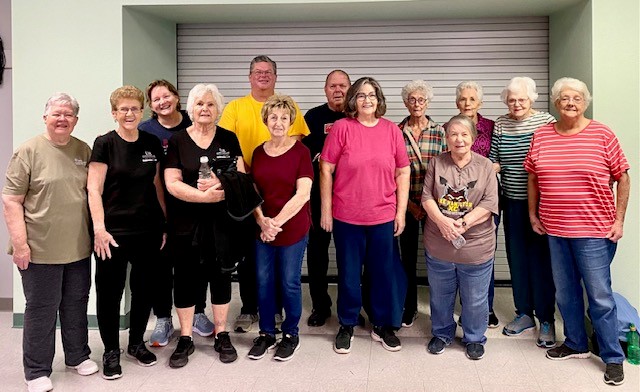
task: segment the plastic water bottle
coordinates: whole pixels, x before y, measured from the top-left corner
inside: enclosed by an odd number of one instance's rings
[[[634,324],[630,324],[629,330],[627,333],[627,359],[629,363],[636,365],[640,364],[640,352],[639,341],[640,337],[638,333]]]
[[[212,173],[211,169],[209,165],[209,160],[207,156],[200,157],[199,179],[208,179],[212,178]]]

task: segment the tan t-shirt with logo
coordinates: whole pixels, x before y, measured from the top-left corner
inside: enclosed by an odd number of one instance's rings
[[[74,137],[64,146],[56,146],[42,134],[27,141],[15,151],[8,166],[3,194],[10,195],[25,195],[24,205],[24,218],[26,223],[27,241],[31,251],[31,262],[38,264],[64,264],[74,262],[89,257],[91,253],[91,241],[89,227],[89,217],[86,186],[87,182],[87,167],[91,151],[87,144]]]

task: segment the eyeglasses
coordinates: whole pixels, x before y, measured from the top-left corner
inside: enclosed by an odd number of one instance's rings
[[[126,115],[130,111],[135,115],[140,114],[142,111],[142,109],[138,107],[133,107],[129,108],[125,107],[122,107],[117,109],[117,111],[121,114]]]
[[[67,120],[75,119],[76,115],[67,113],[51,113],[46,116],[49,116],[55,119],[58,119],[63,118]]]
[[[529,98],[521,98],[519,99],[509,99],[507,100],[507,104],[510,106],[515,106],[516,104],[516,103],[521,106],[523,106],[528,100],[529,102]]]
[[[378,99],[377,95],[374,93],[367,94],[361,93],[357,93],[355,96],[358,101],[363,101],[368,98],[371,101],[377,101]]]
[[[252,71],[252,73],[258,76],[270,76],[274,74],[274,72],[269,70],[265,71],[259,70],[256,70]]]
[[[564,96],[560,98],[560,102],[563,104],[567,104],[571,102],[578,105],[582,103],[585,100],[581,97],[578,96],[574,97]]]
[[[416,104],[417,103],[421,105],[425,104],[427,101],[426,99],[421,97],[416,99],[417,98],[412,97],[410,98],[408,98],[407,102],[412,105]]]

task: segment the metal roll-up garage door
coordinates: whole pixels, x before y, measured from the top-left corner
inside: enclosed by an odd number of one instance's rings
[[[455,106],[455,86],[462,80],[475,80],[484,86],[484,105],[480,112],[491,120],[508,111],[498,96],[507,82],[513,76],[529,76],[537,82],[539,97],[533,108],[548,111],[548,17],[527,17],[521,18],[412,20],[406,21],[373,21],[254,24],[178,24],[178,87],[184,104],[189,90],[197,83],[215,83],[228,101],[245,95],[249,92],[248,73],[249,62],[257,55],[266,54],[278,63],[277,91],[291,95],[297,102],[303,112],[325,102],[323,87],[326,73],[337,68],[347,71],[354,80],[362,76],[372,76],[379,81],[388,100],[387,118],[398,123],[407,113],[400,96],[401,88],[412,79],[424,79],[434,87],[434,97],[426,112],[437,122],[443,123],[458,111]],[[496,280],[510,279],[504,248],[504,240],[501,229],[496,256]],[[418,267],[418,276],[426,276],[423,250],[420,244]],[[332,260],[330,274],[337,273]]]

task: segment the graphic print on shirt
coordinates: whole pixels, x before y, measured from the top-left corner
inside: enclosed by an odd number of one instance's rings
[[[461,217],[471,210],[473,209],[473,203],[467,199],[469,190],[474,188],[478,180],[468,182],[467,184],[459,188],[453,188],[444,177],[440,176],[439,183],[444,186],[444,193],[437,201],[440,211],[446,216],[456,219]]]
[[[334,124],[335,123],[325,123],[323,126],[324,133],[325,135],[329,134]]]
[[[153,153],[149,151],[145,151],[142,157],[142,161],[143,163],[152,162],[157,162],[157,158]]]

